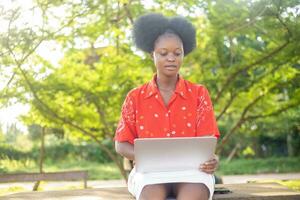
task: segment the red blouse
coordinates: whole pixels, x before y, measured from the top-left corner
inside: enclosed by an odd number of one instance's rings
[[[211,101],[207,89],[202,85],[197,85],[190,82],[179,77],[175,90],[167,106],[165,106],[162,98],[156,84],[156,76],[150,81],[150,82],[132,90],[128,93],[122,107],[121,117],[116,131],[115,140],[121,142],[128,142],[133,144],[135,138],[152,138],[175,137],[185,137],[206,136],[210,135],[219,137],[219,132],[215,118]]]

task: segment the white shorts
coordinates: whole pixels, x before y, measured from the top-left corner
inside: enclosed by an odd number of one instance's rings
[[[168,172],[143,173],[136,172],[135,166],[130,173],[128,179],[128,189],[131,194],[136,197],[137,200],[139,199],[141,193],[144,186],[153,184],[168,183],[177,183],[181,182],[194,183],[201,183],[206,185],[209,190],[210,194],[209,200],[212,200],[212,197],[214,192],[214,188],[215,180],[213,175],[212,174],[208,174],[199,170],[184,171]]]

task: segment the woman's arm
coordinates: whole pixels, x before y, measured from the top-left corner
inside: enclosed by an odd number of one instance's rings
[[[134,160],[134,147],[131,143],[127,142],[121,142],[115,141],[115,148],[116,152],[124,157],[125,157],[130,160]]]

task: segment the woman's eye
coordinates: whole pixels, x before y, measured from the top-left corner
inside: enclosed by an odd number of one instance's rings
[[[180,52],[174,52],[173,55],[176,56],[180,56],[183,54]],[[160,55],[163,56],[167,56],[168,54],[168,52],[161,52]]]

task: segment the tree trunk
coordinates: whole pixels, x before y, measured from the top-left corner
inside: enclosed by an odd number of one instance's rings
[[[241,146],[240,143],[237,143],[234,148],[230,153],[226,160],[226,163],[229,163],[235,155],[237,151],[240,147]]]
[[[107,154],[117,166],[119,169],[121,174],[126,181],[127,183],[128,175],[127,177],[127,172],[125,171],[123,163],[119,158],[119,156],[118,156],[111,151],[111,150],[101,143],[102,142],[95,137],[92,137],[98,144],[101,150],[102,149],[104,152],[108,153]],[[112,137],[111,139],[113,140]]]
[[[291,134],[289,132],[287,135],[287,146],[288,156],[290,157],[294,156],[294,150],[292,142],[293,139]]]
[[[46,128],[44,127],[42,128],[41,137],[41,143],[40,150],[39,165],[39,172],[42,173],[43,173],[43,166],[45,151],[45,132]],[[38,181],[34,184],[33,191],[37,191],[40,184],[40,181]]]

